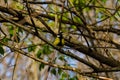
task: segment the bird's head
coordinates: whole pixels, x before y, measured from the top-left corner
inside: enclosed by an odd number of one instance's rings
[[[59,33],[57,36],[58,37],[60,37]]]
[[[61,32],[56,36],[59,37],[63,37],[63,33],[62,35],[63,32]]]

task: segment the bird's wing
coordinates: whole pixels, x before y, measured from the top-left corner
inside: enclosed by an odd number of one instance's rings
[[[54,40],[53,45],[55,45],[55,46],[59,44],[60,40],[58,37]]]

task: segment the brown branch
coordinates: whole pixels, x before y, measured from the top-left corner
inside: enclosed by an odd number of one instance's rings
[[[10,9],[0,6],[0,11],[13,15],[13,16],[21,17],[19,14],[25,14],[22,12],[13,9]],[[92,28],[95,31],[111,32],[120,35],[120,30],[119,29],[115,29],[115,28],[101,28],[100,26],[99,28],[97,27],[97,28],[96,27]],[[75,26],[78,26],[82,28],[83,25],[80,24],[80,23],[76,22],[73,23],[73,22],[71,22],[71,20],[61,20],[62,23],[64,23],[64,24],[75,25]],[[41,12],[38,16],[40,16],[45,18],[47,18],[54,21],[55,19],[54,16],[50,16],[50,15],[42,14]],[[35,16],[35,14],[31,16]],[[38,14],[37,12],[36,14]],[[45,23],[44,25],[46,25]],[[115,14],[115,13],[114,13]],[[36,16],[37,17],[37,16]],[[43,20],[42,20],[43,21]],[[43,23],[43,22],[42,22]]]
[[[0,11],[10,14],[14,16],[18,16],[18,13],[14,10],[10,8],[9,9],[4,7],[0,6]]]
[[[0,6],[0,11],[13,15],[13,16],[16,15],[17,17],[22,17],[19,14],[24,14],[24,12],[21,12],[13,9],[10,9]],[[100,27],[99,28],[98,27],[96,28],[96,27],[92,28],[95,31],[111,32],[120,35],[120,30],[119,29],[115,29],[115,28],[102,28]],[[40,18],[42,17],[47,18],[54,21],[55,20],[55,17],[54,16],[50,16],[50,15],[43,14],[41,13],[39,14],[37,13],[35,14],[35,13],[32,14],[32,17],[36,16],[35,17],[41,16]],[[77,22],[71,22],[71,20],[61,20],[62,23],[64,23],[64,24],[75,25],[75,26],[78,26],[82,28],[83,25],[80,24],[80,23]],[[40,19],[41,22],[47,27],[45,22],[43,22],[43,19]],[[50,30],[48,26],[48,30]],[[37,14],[38,16],[35,15]],[[34,14],[34,15],[33,15]],[[108,25],[109,26],[109,25]],[[51,32],[51,31],[50,31]],[[54,33],[53,33],[54,34]]]
[[[3,45],[8,47],[12,50],[17,52],[30,58],[36,61],[40,62],[44,64],[49,65],[52,67],[59,68],[66,70],[71,70],[77,72],[81,71],[80,70],[76,68],[74,68],[67,66],[62,66],[54,64],[50,63],[52,62],[47,62],[41,59],[36,58],[28,53],[23,51],[19,49],[14,47],[15,46],[11,46],[1,41],[0,40],[1,45],[2,43]]]
[[[94,51],[91,49],[90,49],[84,45],[79,43],[80,44],[76,44],[72,42],[67,43],[66,45],[79,51],[79,52],[83,52],[82,53],[87,55],[93,58],[94,58],[100,62],[110,66],[113,67],[115,67],[120,66],[120,62],[114,59],[107,57],[103,55],[98,52]]]
[[[120,71],[120,68],[119,67],[110,69],[101,69],[97,71],[89,72],[81,72],[81,70],[80,69],[67,66],[62,66],[54,64],[50,62],[47,62],[41,59],[39,59],[31,55],[30,54],[19,49],[14,47],[15,46],[11,46],[1,41],[0,40],[1,45],[2,43],[3,45],[8,47],[12,50],[18,52],[18,53],[26,56],[34,60],[42,63],[46,65],[48,65],[52,67],[58,68],[66,70],[70,70],[80,74],[84,76],[95,77],[93,78],[97,78],[99,77],[95,75],[91,75],[94,73],[105,72],[107,72]]]
[[[64,0],[62,4],[62,7],[60,15],[59,24],[58,34],[60,34],[60,33],[62,29],[62,25],[61,27],[62,22],[61,24],[62,19],[64,11],[65,1],[66,0]]]
[[[40,16],[39,19],[43,25],[47,28],[48,32],[52,33],[55,37],[56,35],[53,31],[46,23]]]
[[[120,71],[120,67],[115,67],[113,68],[104,68],[100,70],[96,71],[83,72],[80,73],[82,74],[92,74],[97,73],[110,72],[119,72]]]
[[[100,55],[100,54],[97,54],[95,52],[91,52],[91,51],[90,52],[88,48],[82,45],[80,45],[80,47],[77,46],[78,48],[77,49],[79,51],[84,53],[85,52],[85,54],[89,55],[89,56],[93,57],[101,62],[111,66],[118,66],[120,63],[118,61],[112,60],[110,59],[110,60],[107,58],[106,57]],[[78,23],[73,23],[69,21],[66,21],[66,20],[62,20],[62,22],[63,22],[67,24],[67,23],[71,25],[75,25],[75,26],[81,26],[81,24]],[[43,17],[47,17],[47,18],[52,19],[54,20],[54,17],[52,17],[44,14],[39,15]],[[28,28],[25,29],[25,27],[23,27],[25,30],[28,31],[29,33],[35,34],[34,32],[31,32],[31,30],[28,29]],[[11,23],[16,24],[15,23],[8,20],[7,21],[11,22]],[[105,58],[105,61],[102,60],[102,58]],[[114,29],[110,30],[111,32],[114,32],[112,31]],[[82,49],[82,46],[85,47]],[[41,38],[40,35],[39,38]],[[71,47],[74,47],[74,46],[71,46]],[[4,18],[5,21],[6,19]],[[43,40],[44,42],[45,40]],[[111,63],[111,61],[113,62]],[[73,57],[76,58],[76,57]],[[114,64],[116,64],[114,65]],[[114,30],[115,30],[115,29]],[[116,32],[117,32],[117,31]],[[70,46],[70,45],[69,46]],[[86,49],[85,48],[86,48]],[[68,55],[68,54],[67,55]],[[71,55],[70,55],[71,56]],[[98,58],[98,59],[97,58]],[[114,62],[115,61],[115,62]],[[110,63],[110,64],[109,64]]]
[[[27,0],[23,0],[26,2],[26,7],[31,21],[35,30],[36,35],[39,35],[37,28],[35,25],[34,21],[31,14],[31,9],[29,5]]]
[[[0,16],[0,17],[15,25],[16,26],[17,26],[22,29],[33,35],[37,37],[51,46],[55,49],[59,51],[61,53],[75,59],[85,64],[95,70],[99,70],[100,69],[96,67],[96,66],[89,62],[83,59],[82,59],[76,55],[72,54],[73,53],[63,51],[62,49],[54,46],[46,40],[39,34],[40,35],[36,35],[35,32],[30,30],[30,29],[19,24],[6,18],[1,15]]]
[[[107,72],[120,71],[120,68],[119,67],[110,69],[98,69],[97,71],[89,72],[81,72],[81,70],[80,69],[67,66],[62,66],[54,64],[50,62],[47,62],[41,59],[39,59],[35,57],[32,55],[30,55],[30,54],[19,49],[14,47],[15,46],[11,46],[1,41],[0,40],[1,45],[2,43],[3,45],[8,47],[12,50],[16,52],[18,52],[18,54],[21,54],[26,56],[34,60],[42,63],[46,65],[50,65],[49,66],[62,69],[67,70],[73,71],[84,76],[87,76],[97,78],[97,76],[91,74],[94,73]]]

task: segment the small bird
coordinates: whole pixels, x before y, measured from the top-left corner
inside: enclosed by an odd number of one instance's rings
[[[58,46],[63,46],[65,43],[65,41],[64,41],[62,32],[60,32],[55,39],[53,43],[53,45]]]

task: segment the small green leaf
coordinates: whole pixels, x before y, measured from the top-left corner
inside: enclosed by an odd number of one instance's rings
[[[49,16],[54,17],[54,14],[53,13],[49,13]]]
[[[39,65],[39,70],[41,71],[43,69],[45,65],[42,63]]]
[[[43,46],[43,54],[50,54],[52,51],[50,46],[46,44],[46,45]]]
[[[58,69],[58,74],[61,75],[63,71],[62,69]]]
[[[60,56],[59,59],[63,61],[64,60],[64,56]]]
[[[40,48],[40,51],[39,49],[36,55],[38,59],[39,57],[40,59],[41,54],[43,54],[43,52]]]
[[[65,72],[61,75],[64,77],[67,77],[67,74]]]
[[[11,25],[9,25],[9,29],[10,37],[12,37],[14,33],[13,30],[13,26]]]
[[[2,41],[5,42],[11,41],[11,39],[7,38],[3,38]]]
[[[4,50],[2,46],[0,44],[0,54],[3,55],[4,55]]]
[[[77,26],[72,25],[71,24],[71,28],[74,30],[78,29],[75,27]]]
[[[55,75],[56,75],[56,70],[54,69],[52,69],[51,72],[52,73]]]
[[[106,3],[107,0],[100,0],[104,3]]]
[[[63,72],[61,78],[62,79],[66,79],[68,77],[67,73]]]
[[[34,51],[36,47],[37,46],[29,45],[28,50],[28,52]]]
[[[16,2],[16,7],[20,10],[22,10],[24,8],[23,4],[17,3]]]

